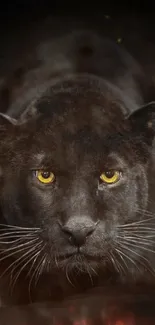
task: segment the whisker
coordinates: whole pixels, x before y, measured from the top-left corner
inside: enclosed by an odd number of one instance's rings
[[[26,239],[24,238],[19,238],[21,237],[18,238],[13,240],[5,241],[1,241],[0,239],[0,245],[6,245],[18,243],[23,241],[24,240]],[[32,238],[31,237],[27,237],[29,238],[27,239],[31,239]],[[0,252],[2,249],[3,248],[0,248]],[[36,237],[32,237],[33,238],[37,238]]]
[[[109,255],[110,258],[109,258],[113,265],[115,270],[119,273],[119,269],[116,262],[112,252],[110,252]]]
[[[129,240],[125,240],[124,243],[126,243],[126,244],[131,246],[134,247],[136,246],[136,248],[140,248],[141,250],[145,250],[146,252],[150,252],[154,254],[155,254],[155,251],[150,249],[151,248],[146,248],[142,246],[140,246],[136,244],[136,245]]]
[[[0,227],[3,227],[1,230],[5,229],[6,226],[7,231],[9,227],[10,231],[12,229],[18,229],[30,231],[31,229],[31,231],[38,230],[36,231],[41,231],[41,229],[37,227],[24,227],[12,225],[2,224],[0,224]]]
[[[153,275],[153,277],[155,276],[155,272],[150,265],[148,259],[143,256],[139,254],[133,250],[129,248],[125,245],[124,244],[122,245],[123,244],[119,245],[126,250],[139,257],[140,259],[139,263]],[[127,258],[129,259],[129,257],[127,254],[126,257]],[[125,254],[121,251],[121,252],[123,255]],[[145,263],[145,264],[141,261],[143,260]],[[140,272],[141,272],[139,268],[138,268]],[[136,267],[136,264],[135,265]]]
[[[141,213],[146,216],[153,217],[153,213],[145,209],[137,208],[136,207],[135,212]]]
[[[123,226],[121,224],[120,228],[119,226],[116,228],[120,229],[118,228],[125,230],[123,231],[127,231],[131,230],[130,231],[135,229],[136,230],[142,230],[140,231],[145,230],[153,230],[151,231],[155,232],[155,222],[154,224],[150,223],[148,225],[138,224],[129,225]]]
[[[146,219],[133,222],[126,224],[117,225],[117,228],[128,227],[132,225],[138,225],[143,224],[151,220],[155,220],[155,217],[151,217],[147,219]]]
[[[155,233],[155,229],[149,228],[149,230],[147,226],[147,230],[144,226],[144,229],[140,227],[135,226],[137,227],[134,228],[133,226],[133,228],[123,229],[123,233],[130,233],[128,232],[132,233],[131,232],[135,233],[139,232],[140,233],[149,233],[147,232],[154,234]],[[122,232],[122,229],[121,230]]]
[[[87,272],[87,273],[90,279],[91,284],[93,287],[93,282],[94,284],[93,280],[90,270],[90,268],[93,272],[93,269],[89,266],[87,264],[85,265]]]
[[[25,253],[26,258],[23,259],[23,257],[21,260],[19,259],[16,260],[16,262],[19,260],[19,263],[17,263],[12,271],[12,274],[15,270],[15,269],[19,267],[21,263],[22,265],[23,261],[27,259],[27,255]],[[36,247],[38,252],[38,249],[42,243],[40,240],[40,243],[38,243],[34,246],[31,245],[30,248],[32,247],[33,248],[36,250]],[[31,251],[34,252],[32,251],[34,250],[29,250],[27,251],[31,253]]]
[[[37,231],[32,231],[34,232],[30,231],[32,232],[28,231],[30,232],[26,231],[18,231],[20,230],[14,231],[8,231],[8,228],[5,233],[4,231],[5,230],[1,231],[0,237],[6,236],[10,235],[8,236],[19,235],[24,236],[33,235],[37,233],[39,232]]]
[[[123,252],[121,250],[120,253],[134,265],[135,265],[136,268],[140,271],[140,270],[135,261]],[[124,248],[126,249],[125,246]],[[122,245],[121,244],[121,246],[122,246]]]
[[[122,274],[122,268],[120,267],[120,263],[118,263],[118,261],[116,257],[117,256],[113,256],[115,255],[111,252],[110,253],[110,260],[111,260],[113,264],[115,269],[117,272]],[[123,272],[124,274],[124,269]]]
[[[32,263],[28,273],[27,274],[26,278],[27,276],[28,278],[31,274],[33,268],[37,260],[38,256],[36,256],[33,261],[33,263]]]
[[[30,257],[29,255],[27,256],[26,257],[23,261],[23,258],[18,265],[17,267],[20,267],[18,266],[22,263],[23,265],[24,260],[27,260],[25,264],[21,267],[19,271],[16,275],[12,284],[12,292],[13,290],[13,289],[17,281],[17,280],[22,272],[25,268],[34,258],[40,254],[40,250],[38,253],[38,251],[34,254],[32,254],[34,250],[33,250],[28,253],[30,253]],[[29,258],[27,261],[28,256]]]
[[[117,262],[122,270],[123,273],[125,274],[126,273],[124,268],[122,264],[118,261],[118,259],[117,257]],[[122,255],[121,258],[122,260]],[[116,257],[116,254],[115,255]],[[119,256],[120,258],[120,255]]]
[[[57,253],[55,253],[54,258],[55,263],[57,268],[59,268],[58,265]]]
[[[145,240],[147,241],[151,241],[152,239],[154,243],[155,234],[153,232],[151,235],[150,231],[148,235],[148,232],[137,232],[139,231],[133,232],[135,231],[125,232],[123,230],[124,235],[124,239],[126,236],[127,238],[129,234],[130,235],[129,237],[139,238],[140,240],[140,238]]]
[[[30,246],[30,249],[28,251],[27,250],[25,254],[21,256],[7,267],[7,268],[0,276],[1,279],[6,273],[9,269],[13,267],[13,265],[18,264],[16,263],[22,259],[32,251],[34,251],[36,249],[37,245],[38,245],[41,243],[37,244],[34,246]],[[25,248],[22,250],[17,251],[20,252],[24,250],[25,250]]]
[[[121,236],[117,235],[117,238],[121,239],[125,241],[127,240],[132,242],[136,242],[134,243],[138,244],[136,243],[148,245],[155,244],[155,241],[148,239],[150,238],[146,238],[135,236],[137,237],[131,236]]]
[[[17,232],[19,233],[13,232],[11,233],[3,233],[0,235],[0,239],[3,238],[14,238],[18,237],[16,238],[21,237],[22,238],[32,236],[32,237],[36,236],[37,233],[36,232],[32,233],[23,233]]]
[[[9,242],[14,241],[18,239],[36,238],[37,236],[33,234],[34,235],[27,234],[25,235],[9,235],[5,236],[4,234],[4,236],[0,236],[0,242],[1,242],[5,241],[4,242],[8,241]]]
[[[47,254],[45,253],[43,256],[43,257],[40,262],[39,264],[39,268],[38,266],[36,273],[35,271],[35,286],[36,286],[40,276],[42,274],[44,267],[46,263],[46,258]]]
[[[17,249],[22,248],[26,246],[29,246],[29,244],[32,244],[39,240],[38,238],[34,238],[34,239],[29,241],[25,243],[23,243],[19,245],[14,247],[10,247],[5,249],[6,248],[0,249],[0,254],[3,253],[4,253],[16,250],[17,248],[19,248]],[[4,260],[2,259],[4,258],[0,259],[0,261]],[[9,254],[8,256],[10,256]],[[13,253],[14,255],[14,252]]]
[[[71,286],[75,288],[75,286],[71,280],[68,273],[70,272],[68,272],[69,266],[69,262],[66,267],[66,273],[65,271],[66,277],[68,281],[71,285]]]
[[[128,265],[127,265],[125,260],[122,255],[120,250],[115,248],[115,249],[117,252],[119,256],[122,260],[128,272]],[[124,272],[125,274],[127,273],[125,272]]]
[[[18,250],[16,246],[14,249],[16,251],[13,251],[13,252],[9,254],[4,256],[5,257],[0,258],[0,262],[16,254],[21,253],[21,252],[26,250],[28,248],[26,247],[30,245],[30,242],[26,244],[28,245],[24,245],[24,247],[19,249],[20,244],[18,247]],[[12,252],[12,248],[8,249],[9,252],[11,250]],[[31,244],[34,244],[34,242],[35,241],[31,242]],[[5,253],[7,252],[5,251],[4,251]]]
[[[18,237],[17,238],[17,239],[6,241],[7,240],[3,241],[5,240],[2,241],[0,237],[0,245],[7,245],[16,243],[21,242],[26,240],[24,239],[34,239],[37,237],[35,236],[24,236],[22,239],[21,236],[20,236]],[[7,239],[9,239],[8,237]],[[0,249],[1,251],[1,247]]]
[[[34,270],[34,272],[33,272],[29,281],[28,291],[29,293],[29,297],[31,301],[31,287],[33,279],[40,265],[40,262],[39,262]],[[37,256],[36,261],[37,261],[38,256],[39,256],[45,247],[45,244],[39,252],[39,255]],[[42,259],[41,260],[42,262]]]

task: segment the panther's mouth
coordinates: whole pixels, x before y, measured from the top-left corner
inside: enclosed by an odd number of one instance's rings
[[[99,256],[95,255],[88,254],[81,252],[77,250],[74,252],[61,255],[63,254],[60,254],[59,256],[59,260],[63,261],[64,260],[69,260],[67,259],[71,260],[82,261],[82,260],[85,261],[86,261],[86,260],[91,262],[92,261],[97,261],[99,260]]]

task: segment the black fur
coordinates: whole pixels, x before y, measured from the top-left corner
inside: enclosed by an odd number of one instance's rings
[[[153,155],[154,123],[154,117],[155,107],[154,102],[125,119],[122,110],[126,106],[119,92],[111,85],[102,80],[87,75],[71,77],[50,88],[39,98],[32,105],[40,113],[35,115],[29,120],[12,121],[1,114],[0,127],[0,190],[1,213],[0,242],[0,263],[5,275],[1,283],[2,301],[7,304],[29,302],[31,297],[33,301],[45,300],[80,291],[93,286],[115,282],[143,282],[154,281],[155,258],[154,181]],[[119,182],[112,185],[106,185],[99,179],[103,171],[116,170],[120,172],[121,177]],[[53,172],[56,180],[50,185],[45,185],[39,182],[34,173],[38,169],[44,169]],[[6,269],[11,279],[12,296],[6,291],[5,273]]]

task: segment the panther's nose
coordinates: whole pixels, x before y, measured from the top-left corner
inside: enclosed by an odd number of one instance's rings
[[[69,241],[72,245],[80,247],[81,246],[85,244],[87,238],[91,236],[95,230],[97,225],[97,223],[93,222],[90,218],[86,217],[81,217],[80,215],[80,218],[78,217],[71,218],[67,223],[67,224],[62,227],[62,230],[68,238]]]

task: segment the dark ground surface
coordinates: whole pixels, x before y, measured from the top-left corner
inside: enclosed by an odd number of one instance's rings
[[[48,303],[38,304],[34,304],[27,306],[7,308],[3,308],[0,313],[0,324],[3,325],[46,325],[155,325],[155,301],[154,294],[152,295],[146,293],[140,294],[127,294],[120,288],[116,288],[112,292],[102,289],[101,291],[87,294],[70,299],[61,304]]]

